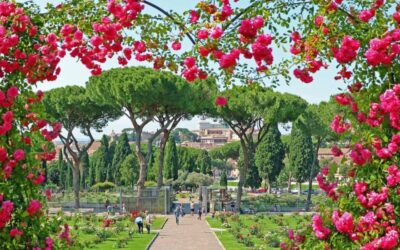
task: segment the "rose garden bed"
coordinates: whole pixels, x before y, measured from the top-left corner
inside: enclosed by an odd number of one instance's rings
[[[215,233],[224,246],[226,250],[246,250],[250,249],[265,250],[280,249],[279,245],[282,240],[287,237],[288,229],[300,229],[304,223],[310,220],[310,216],[294,214],[288,215],[236,215],[227,213],[218,215],[214,218],[206,218],[211,228],[225,229],[223,231],[217,230]]]
[[[154,231],[160,229],[163,225],[166,219],[165,217],[155,217],[151,228],[152,232],[148,235],[145,231],[143,235],[138,233],[136,224],[134,224],[133,220],[130,216],[122,217],[111,217],[107,218],[102,216],[94,215],[76,215],[68,217],[59,217],[70,226],[71,249],[81,250],[82,249],[132,249],[143,250],[147,248],[147,247],[156,235]]]

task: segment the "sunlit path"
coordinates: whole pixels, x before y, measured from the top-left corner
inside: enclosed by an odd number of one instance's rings
[[[160,234],[150,249],[153,250],[168,250],[172,249],[177,250],[222,250],[222,248],[212,232],[209,228],[204,219],[202,220],[197,220],[197,216],[185,215],[180,221],[180,225],[176,225],[174,216],[169,216],[169,219],[164,228],[160,232]]]

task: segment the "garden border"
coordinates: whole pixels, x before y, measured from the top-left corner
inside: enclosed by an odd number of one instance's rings
[[[161,225],[160,230],[164,228],[165,225],[169,219],[168,217],[164,217],[166,218],[163,224]]]
[[[214,230],[213,231],[210,225],[206,219],[205,220],[205,221],[207,224],[210,230],[214,236],[217,240],[219,245],[220,245],[223,250],[227,250],[226,249],[216,234]]]
[[[159,231],[158,231],[155,236],[154,236],[152,240],[148,245],[145,250],[150,250],[151,247],[155,241],[158,237],[160,233]],[[164,222],[160,228],[160,230],[162,230],[167,222],[168,220],[168,218],[166,218]]]
[[[159,234],[159,232],[157,232],[155,236],[154,236],[152,240],[148,245],[145,250],[149,250],[153,244],[156,239],[158,238]]]

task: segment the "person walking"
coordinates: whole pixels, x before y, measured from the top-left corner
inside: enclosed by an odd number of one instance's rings
[[[193,201],[191,201],[190,208],[192,217],[193,216],[194,216],[195,209],[195,205]]]
[[[140,214],[136,217],[135,222],[138,227],[138,231],[139,233],[143,233],[143,219]]]
[[[180,208],[181,212],[180,210],[181,217],[184,217],[185,216],[185,212],[183,203],[181,203]]]
[[[203,208],[199,207],[198,212],[198,218],[196,219],[201,220],[202,213],[202,209]]]
[[[150,232],[152,221],[152,216],[148,213],[147,209],[145,212],[145,217],[146,215],[145,220],[147,233],[150,234]]]
[[[122,215],[126,215],[126,211],[125,202],[124,204],[123,202],[121,211]]]
[[[175,210],[174,212],[176,220],[176,224],[179,225],[179,218],[181,214],[181,210],[180,205],[178,205]]]

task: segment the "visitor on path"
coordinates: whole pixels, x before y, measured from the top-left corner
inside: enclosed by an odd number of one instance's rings
[[[145,213],[145,217],[146,215],[145,220],[147,233],[150,234],[150,232],[152,221],[152,217],[146,209]]]
[[[180,206],[181,210],[181,217],[184,217],[185,215],[185,213],[183,204],[182,202]]]
[[[181,214],[181,210],[180,205],[178,205],[175,210],[174,212],[176,220],[176,224],[179,225],[179,218]]]
[[[135,222],[138,227],[138,231],[139,233],[143,233],[143,219],[140,214],[136,217]]]
[[[108,214],[109,214],[109,211],[110,201],[107,199],[105,203],[105,208]]]
[[[125,203],[123,203],[122,206],[122,210],[121,211],[122,215],[125,215],[126,214],[126,210]]]
[[[201,220],[202,213],[202,209],[203,208],[199,207],[198,212],[198,218],[196,219]]]
[[[110,202],[109,205],[107,207],[107,214],[109,215],[113,213],[113,207]]]
[[[195,209],[195,205],[193,201],[191,201],[190,208],[192,217],[193,216],[194,216]]]

